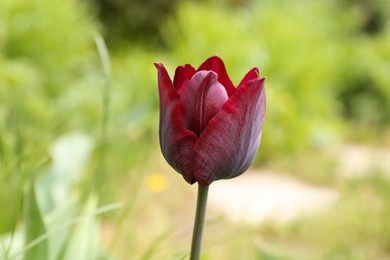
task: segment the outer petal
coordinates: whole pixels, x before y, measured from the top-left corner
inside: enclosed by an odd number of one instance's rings
[[[205,61],[205,62],[201,64],[197,71],[206,70],[211,70],[217,73],[218,77],[218,81],[224,86],[227,92],[229,97],[233,95],[234,94],[236,90],[234,86],[227,73],[224,63],[221,58],[217,56],[213,56]]]
[[[229,98],[224,87],[217,80],[217,74],[212,71],[198,71],[192,78],[187,85],[180,88],[179,92],[183,109],[181,116],[181,119],[184,127],[190,130],[199,136],[212,118],[213,118]]]
[[[248,81],[250,80],[257,79],[259,76],[259,72],[258,68],[254,68],[248,72],[245,76],[240,83],[237,88],[238,88],[243,85]]]
[[[186,65],[177,67],[176,71],[175,72],[173,83],[175,89],[178,90],[189,80],[190,80],[195,73],[197,71],[191,65],[187,64]]]
[[[265,78],[248,81],[236,91],[236,92],[225,104],[219,112],[215,115],[201,135],[194,147],[194,175],[199,184],[204,185],[208,185],[216,180],[231,178],[239,175],[249,168],[253,160],[260,143],[261,134],[265,112],[265,97],[264,82]]]
[[[177,171],[182,174],[186,181],[191,184],[195,182],[192,169],[193,167],[191,163],[192,162],[193,146],[196,140],[196,135],[192,132],[182,127],[180,116],[179,116],[181,108],[179,95],[174,88],[171,80],[164,66],[160,63],[155,63],[155,65],[158,70],[158,84],[160,103],[160,116],[159,137],[161,150],[167,162]]]

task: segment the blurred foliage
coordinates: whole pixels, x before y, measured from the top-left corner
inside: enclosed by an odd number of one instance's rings
[[[107,40],[109,45],[117,47],[125,44],[132,43],[141,42],[150,46],[157,46],[163,44],[160,33],[160,27],[166,18],[168,16],[172,14],[178,1],[179,0],[133,0],[129,1],[123,0],[90,0],[93,4],[97,6],[99,19],[100,19],[103,25],[104,35]]]
[[[100,247],[99,230],[99,220],[98,215],[113,210],[119,209],[121,205],[117,203],[98,208],[96,194],[91,193],[85,197],[77,184],[82,177],[83,168],[85,168],[90,157],[93,146],[92,140],[85,134],[78,132],[74,132],[56,139],[50,149],[50,153],[53,159],[51,164],[47,167],[41,175],[34,180],[29,181],[24,192],[23,211],[23,225],[19,225],[14,232],[0,236],[1,243],[0,252],[1,259],[25,259],[29,260],[44,259],[73,259],[77,258],[90,259],[109,259],[107,253]]]
[[[86,8],[81,2],[73,0],[60,4],[56,1],[27,1],[20,0],[12,1],[6,0],[1,2],[1,31],[0,44],[4,61],[14,61],[10,64],[3,64],[4,68],[2,70],[6,84],[14,86],[28,83],[38,91],[43,91],[43,94],[54,95],[63,89],[57,86],[60,84],[69,85],[80,75],[80,68],[87,65],[91,54],[91,40],[96,27],[93,23],[91,15],[87,15]]]
[[[74,99],[71,103],[63,101],[69,99],[69,92],[81,85],[88,85],[89,76],[87,72],[91,69],[93,36],[96,26],[86,11],[86,6],[75,0],[65,2],[57,1],[40,1],[6,0],[0,2],[0,143],[0,164],[1,174],[0,203],[3,209],[1,213],[0,224],[0,232],[6,231],[15,226],[20,212],[14,205],[20,205],[22,191],[25,180],[32,177],[37,170],[47,161],[47,148],[55,136],[71,127],[69,123],[74,117],[70,115],[71,109],[77,106],[77,111],[84,105]]]
[[[217,53],[224,59],[232,81],[238,83],[250,68],[259,67],[262,75],[266,76],[267,114],[257,163],[279,164],[286,158],[322,149],[341,140],[356,138],[366,140],[390,125],[390,9],[387,0],[256,1],[244,0],[216,1],[118,1],[1,0],[0,8],[0,234],[15,234],[15,244],[22,248],[20,223],[31,218],[43,225],[42,230],[26,237],[31,240],[49,226],[46,216],[35,209],[33,193],[39,194],[45,188],[25,189],[48,174],[54,156],[47,150],[57,137],[75,130],[83,131],[97,144],[81,174],[81,180],[71,188],[77,191],[77,214],[100,206],[83,203],[90,194],[100,193],[99,204],[124,198],[127,204],[117,224],[112,217],[105,223],[114,234],[112,245],[118,255],[126,257],[130,249],[137,256],[163,255],[169,257],[186,255],[187,244],[181,237],[189,238],[190,231],[169,232],[178,224],[172,222],[173,214],[178,214],[186,222],[193,205],[182,199],[193,196],[189,190],[184,196],[177,196],[178,175],[169,179],[166,199],[146,190],[140,191],[146,171],[159,168],[158,127],[158,101],[156,72],[151,62],[164,62],[172,77],[176,65],[187,63],[197,66],[208,57]],[[349,243],[361,243],[373,250],[364,238],[381,241],[375,244],[387,257],[385,244],[389,241],[388,212],[388,182],[372,179],[342,186],[346,198],[341,203],[339,217],[328,216],[330,235],[340,232],[356,232],[350,237],[327,237],[321,247],[321,238],[307,235],[309,231],[318,230],[318,235],[327,232],[320,219],[309,223],[310,228],[271,230],[267,237],[286,236],[287,244],[299,236],[306,251],[310,241],[320,241],[315,246],[320,248],[314,255],[355,257],[354,252],[348,251]],[[216,246],[205,247],[205,256],[211,259],[214,255],[261,258],[280,254],[257,243],[258,235],[250,231],[237,239],[222,243],[217,241],[235,238],[242,226],[225,229],[227,222],[209,223],[211,236],[225,230],[220,237],[214,237]],[[111,45],[112,84],[111,93],[104,94],[104,80],[94,41],[95,36],[101,30]],[[101,164],[101,131],[104,119],[103,103],[109,94],[110,103],[105,164]],[[318,164],[312,157],[302,156],[305,167],[297,166],[304,176],[311,174]],[[335,184],[326,180],[335,165],[328,165],[313,180],[320,183]],[[77,248],[79,239],[89,231],[81,231],[69,248]],[[367,210],[359,207],[361,198],[370,206]],[[349,223],[350,217],[354,221],[345,229],[340,223]],[[178,205],[182,206],[179,212],[171,212]],[[370,198],[378,202],[380,206],[369,203]],[[96,182],[96,171],[103,171]],[[377,210],[375,216],[370,215],[370,209]],[[32,204],[23,211],[28,199]],[[79,149],[75,145],[69,155]],[[250,248],[245,253],[237,249]],[[363,256],[373,256],[364,250]]]
[[[382,34],[386,28],[386,27],[389,22],[390,9],[386,0],[343,0],[339,1],[336,1],[340,8],[345,8],[355,13],[356,17],[355,18],[359,21],[357,29],[357,32],[364,33],[371,35]]]
[[[390,123],[390,74],[386,72],[390,70],[389,22],[383,23],[380,36],[371,37],[359,30],[364,25],[362,19],[363,14],[343,9],[338,5],[328,1],[277,1],[261,1],[246,9],[213,8],[189,3],[180,6],[175,19],[171,19],[163,28],[166,41],[178,61],[187,61],[193,64],[200,64],[203,58],[217,53],[226,61],[229,72],[234,82],[238,83],[242,76],[252,67],[259,67],[262,75],[267,76],[267,113],[260,156],[264,159],[277,158],[284,155],[291,155],[310,147],[321,148],[338,140],[345,124],[341,122],[343,118],[352,119],[362,126],[378,127]]]
[[[206,6],[183,5],[178,12],[177,20],[172,20],[166,27],[166,40],[179,60],[186,60],[193,64],[200,64],[202,58],[218,53],[225,61],[232,79],[237,84],[251,67],[259,67],[261,74],[268,77],[266,82],[267,100],[267,112],[260,155],[264,159],[276,158],[283,155],[293,154],[309,146],[320,147],[334,141],[339,127],[338,108],[340,104],[335,100],[334,85],[337,81],[342,61],[342,34],[340,28],[343,17],[331,6],[316,2],[299,3],[263,1],[251,9],[237,10],[212,9]]]
[[[390,47],[388,43],[390,39],[390,7],[387,2],[382,0],[368,1],[364,0],[354,1],[345,0],[339,2],[337,6],[343,10],[348,18],[354,22],[354,26],[345,32],[346,36],[344,41],[347,47],[344,52],[345,64],[339,80],[336,85],[336,90],[339,98],[343,105],[342,109],[343,115],[353,123],[353,127],[357,127],[366,132],[390,123],[390,75],[386,72],[390,70]]]

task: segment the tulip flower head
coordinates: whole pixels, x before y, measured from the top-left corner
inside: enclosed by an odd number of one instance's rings
[[[197,70],[188,64],[177,68],[172,82],[163,64],[155,63],[158,73],[158,84],[160,104],[160,115],[159,136],[161,150],[167,162],[191,184],[197,182],[203,186],[209,186],[214,180],[233,178],[245,172],[252,163],[259,146],[266,107],[266,101],[264,85],[265,78],[260,78],[258,69],[254,68],[248,72],[236,88],[233,84],[228,75],[223,62],[217,55],[206,60]]]

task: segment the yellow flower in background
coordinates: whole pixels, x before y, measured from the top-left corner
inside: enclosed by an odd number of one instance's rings
[[[166,178],[163,174],[159,173],[154,173],[149,175],[147,175],[145,180],[145,184],[148,190],[155,193],[163,192],[167,188],[168,184],[168,182]]]

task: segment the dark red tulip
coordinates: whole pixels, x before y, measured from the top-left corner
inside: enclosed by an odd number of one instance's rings
[[[227,73],[223,62],[217,55],[206,60],[197,70],[188,64],[177,68],[172,82],[163,64],[155,63],[158,73],[158,84],[160,103],[160,125],[159,134],[161,150],[168,163],[183,176],[186,181],[191,184],[198,182],[201,186],[206,186],[219,179],[226,179],[238,176],[247,170],[252,162],[260,144],[261,135],[266,105],[264,85],[265,78],[259,78],[258,68],[251,69],[236,88],[231,81]]]

